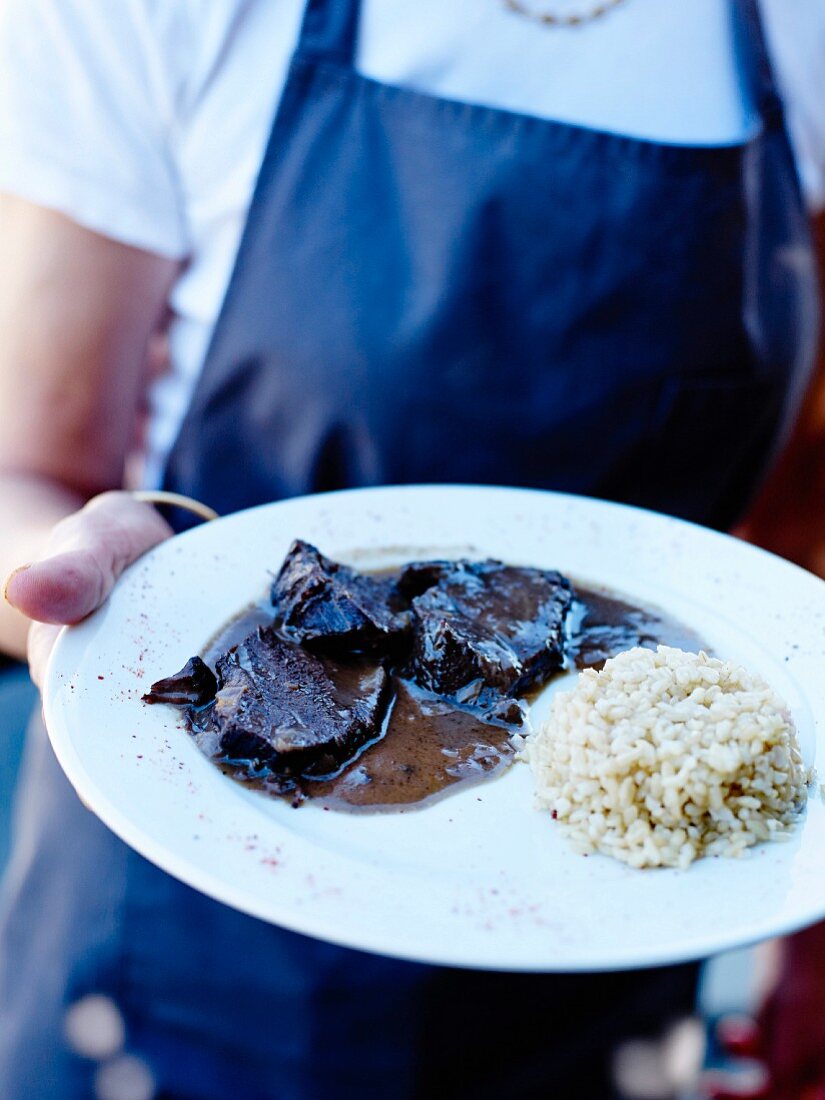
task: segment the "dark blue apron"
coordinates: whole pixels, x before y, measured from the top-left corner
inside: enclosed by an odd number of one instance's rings
[[[206,500],[222,513],[294,494],[369,484],[439,481],[516,484],[586,493],[641,504],[724,528],[745,506],[808,375],[813,339],[812,260],[804,212],[753,5],[747,2],[744,42],[762,132],[742,148],[668,146],[453,101],[377,83],[352,69],[358,5],[354,0],[312,0],[274,125],[235,269],[206,366],[170,462],[166,485]]]
[[[264,160],[231,283],[197,391],[169,461],[165,485],[204,499],[223,512],[297,493],[382,482],[461,481],[530,485],[614,497],[725,527],[743,509],[800,399],[812,359],[816,313],[813,263],[805,216],[754,4],[742,2],[742,47],[761,126],[744,146],[712,148],[663,145],[385,86],[354,71],[358,0],[311,0]],[[619,1037],[656,1032],[670,1016],[691,1010],[695,968],[580,977],[481,974],[423,967],[345,950],[264,925],[194,893],[126,849],[78,805],[42,740],[32,739],[20,828],[24,840],[8,881],[0,961],[0,1091],[12,1097],[86,1097],[98,1066],[71,1053],[61,1036],[62,1009],[92,992],[110,996],[125,1022],[127,1050],[144,1061],[164,1097],[277,1100],[543,1097],[604,1099],[610,1095],[609,1050]]]

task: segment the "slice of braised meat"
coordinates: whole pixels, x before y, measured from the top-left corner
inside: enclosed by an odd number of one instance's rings
[[[411,600],[420,595],[467,562],[461,561],[436,559],[410,562],[401,568],[396,579],[396,586],[399,593],[405,600]]]
[[[220,738],[220,750],[233,761],[250,761],[255,769],[268,768],[281,775],[329,775],[353,755],[362,745],[380,735],[391,692],[389,676],[379,664],[363,661],[344,664],[317,655],[278,635],[272,628],[263,627],[219,660],[217,668],[220,686],[212,708],[210,725]]]
[[[275,610],[275,625],[291,638],[319,652],[331,653],[354,652],[385,654],[396,648],[410,630],[410,613],[397,613],[393,606],[397,593],[393,579],[368,576],[328,559],[313,546],[297,539],[292,545],[272,586],[271,600]]]
[[[218,686],[216,677],[200,657],[195,656],[189,660],[181,671],[152,685],[150,691],[143,696],[143,700],[148,703],[164,703],[182,706],[190,705],[196,707],[204,706],[214,698]]]
[[[413,599],[414,641],[411,672],[421,685],[464,704],[486,709],[499,708],[499,716],[505,717],[507,704],[499,696],[516,696],[541,683],[564,663],[564,623],[573,599],[571,584],[558,572],[507,566],[495,561],[474,562],[460,561],[443,571],[437,583]]]

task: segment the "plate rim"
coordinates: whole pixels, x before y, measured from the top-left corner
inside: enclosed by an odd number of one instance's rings
[[[356,935],[336,933],[329,917],[317,919],[305,910],[298,918],[288,904],[246,893],[240,905],[236,888],[217,875],[194,865],[171,847],[155,840],[132,820],[89,773],[57,711],[57,677],[75,627],[64,627],[59,634],[48,661],[43,683],[43,706],[49,738],[61,767],[82,802],[125,843],[167,873],[217,901],[262,920],[351,949],[413,961],[463,968],[519,972],[583,972],[642,969],[707,957],[707,948],[686,946],[682,952],[651,948],[647,955],[632,962],[624,960],[611,964],[603,959],[566,959],[564,965],[552,968],[527,964],[491,964],[488,957],[455,958],[452,953],[434,950],[425,958],[419,951],[378,944],[374,933],[361,942]],[[230,524],[238,517],[309,500],[317,504],[333,498],[378,496],[389,493],[413,496],[422,492],[496,494],[549,498],[612,512],[649,517],[701,533],[701,537],[733,543],[745,554],[822,585],[825,596],[825,580],[770,551],[703,525],[648,509],[594,497],[531,488],[494,485],[423,483],[399,486],[380,486],[340,490],[257,505],[222,517],[217,523]],[[769,936],[783,935],[803,927],[825,915],[825,893],[817,915],[774,920],[768,933],[755,927],[750,938],[734,931],[718,936],[712,953],[759,942]],[[177,535],[176,541],[197,537],[200,526]]]

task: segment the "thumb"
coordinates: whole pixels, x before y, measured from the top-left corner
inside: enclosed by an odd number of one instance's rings
[[[173,533],[168,525],[151,506],[134,500],[128,493],[110,492],[95,498],[82,509],[63,520],[53,529],[44,557],[39,561],[15,570],[6,580],[4,594],[8,603],[29,618],[46,623],[69,624],[78,622],[102,604],[123,570],[149,549]]]

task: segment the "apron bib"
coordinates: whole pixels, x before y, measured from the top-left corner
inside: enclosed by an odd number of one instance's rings
[[[674,147],[444,99],[376,82],[354,71],[358,0],[309,0],[225,302],[196,392],[167,465],[165,486],[201,498],[223,513],[294,494],[347,486],[444,480],[527,485],[609,496],[724,527],[743,509],[799,401],[812,363],[816,324],[814,267],[804,212],[754,3],[742,1],[743,47],[761,126],[750,142],[730,148]],[[184,1100],[348,1100],[542,1098],[552,1095],[607,1100],[611,1049],[622,1037],[657,1033],[669,1018],[692,1010],[696,967],[577,977],[487,974],[419,966],[337,948],[245,917],[187,888],[130,851],[79,805],[39,732],[31,741],[21,804],[20,845],[6,882],[0,954],[0,1093],[76,1100],[92,1095],[96,1064],[69,1051],[62,1031],[65,1007],[92,992],[111,997],[126,1024],[126,1050],[144,1061],[162,1097]]]
[[[223,513],[290,495],[372,484],[441,481],[520,485],[585,493],[647,506],[719,527],[729,526],[745,507],[803,390],[812,359],[817,299],[807,225],[754,6],[747,2],[744,41],[761,127],[750,143],[726,148],[668,146],[439,98],[378,83],[354,71],[358,0],[311,0],[271,134],[234,271],[201,378],[169,461],[165,487],[201,498]]]

